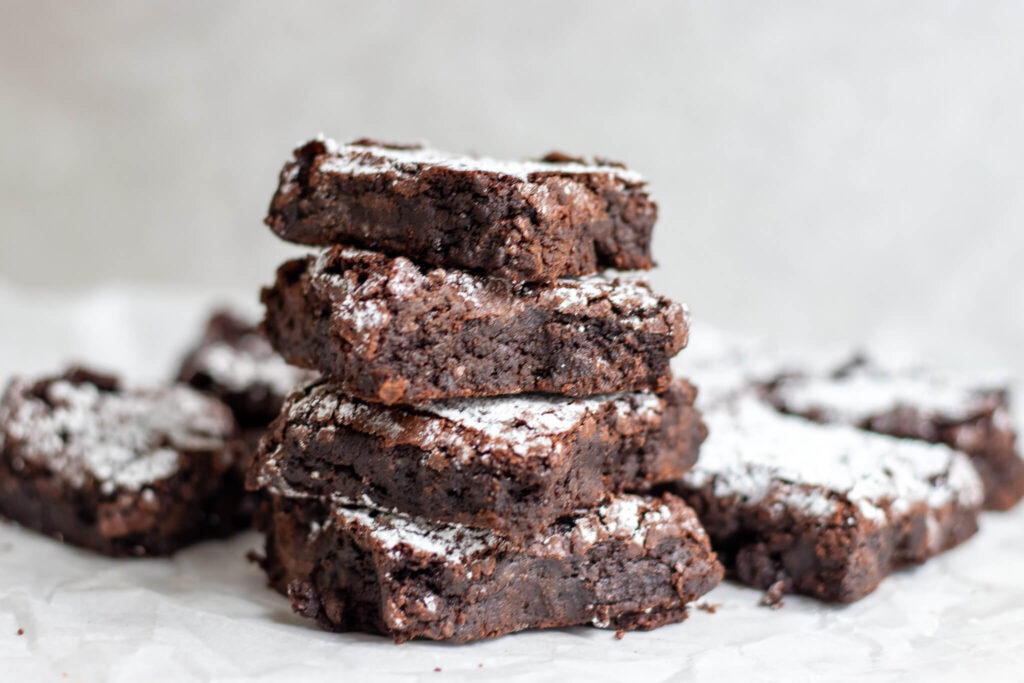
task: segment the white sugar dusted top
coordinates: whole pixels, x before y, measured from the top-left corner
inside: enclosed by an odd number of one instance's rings
[[[795,377],[780,382],[774,394],[780,399],[787,411],[804,414],[814,411],[819,412],[825,421],[857,425],[870,418],[888,413],[899,408],[911,408],[926,416],[955,421],[967,419],[978,412],[980,401],[984,400],[984,392],[961,383],[919,370],[887,370],[875,365],[863,365],[846,370],[841,376],[821,375]]]
[[[426,147],[403,149],[372,145],[339,144],[332,139],[321,139],[332,158],[324,161],[319,166],[320,172],[354,175],[368,175],[386,173],[415,173],[426,167],[440,167],[459,172],[481,172],[516,178],[526,182],[535,174],[605,174],[612,175],[630,183],[642,183],[645,179],[638,173],[613,165],[590,165],[573,162],[508,161],[446,153]]]
[[[355,350],[372,349],[373,331],[388,327],[393,317],[384,299],[391,298],[393,307],[400,309],[404,302],[422,298],[425,293],[444,292],[455,295],[465,303],[465,316],[470,319],[515,315],[529,305],[537,305],[552,311],[583,316],[605,314],[611,308],[620,324],[642,331],[652,328],[663,332],[664,320],[673,317],[675,308],[686,322],[688,309],[653,293],[645,278],[611,273],[555,280],[552,284],[518,290],[506,280],[442,268],[423,269],[404,257],[384,257],[378,253],[350,247],[323,250],[310,261],[308,272],[313,286],[334,303],[334,315],[342,321]],[[352,269],[356,263],[371,264],[371,273],[357,277]]]
[[[983,496],[981,480],[965,455],[943,446],[873,434],[842,425],[824,426],[799,418],[782,415],[752,398],[741,398],[704,413],[710,436],[702,447],[697,467],[683,478],[688,485],[703,486],[712,482],[715,496],[725,497],[737,494],[752,503],[775,498],[815,516],[834,511],[834,496],[844,496],[871,519],[884,520],[883,504],[888,504],[897,515],[919,501],[934,509],[955,500],[966,506],[979,506]]]
[[[196,353],[192,360],[196,368],[208,375],[216,382],[232,392],[244,392],[255,386],[263,386],[274,395],[285,396],[299,384],[314,377],[314,373],[288,364],[262,337],[256,334],[245,335],[237,344],[220,341],[202,346]]]
[[[140,390],[106,392],[89,383],[76,384],[59,379],[47,386],[45,401],[33,395],[29,384],[19,380],[11,385],[0,408],[0,422],[6,432],[7,448],[17,448],[18,458],[46,467],[66,479],[74,486],[82,486],[90,475],[100,481],[103,492],[109,494],[119,487],[134,490],[175,473],[179,466],[179,450],[212,450],[224,448],[225,440],[233,435],[234,423],[226,407],[183,385],[150,391]]]
[[[388,554],[399,555],[405,550],[441,558],[448,562],[461,563],[476,555],[497,547],[503,540],[489,530],[469,527],[457,524],[440,524],[400,514],[362,508],[335,507],[334,512],[343,523],[364,527]]]
[[[556,535],[540,535],[525,541],[517,551],[536,556],[564,556],[571,552],[582,553],[595,544],[613,539],[643,547],[653,532],[668,527],[678,528],[697,538],[704,538],[703,530],[690,510],[681,506],[675,511],[661,499],[621,494],[593,510],[582,510],[576,513],[571,525],[559,528]],[[491,531],[452,523],[442,523],[373,508],[336,504],[333,509],[336,516],[342,523],[364,529],[389,555],[400,557],[403,552],[423,553],[448,563],[463,564],[475,557],[499,548],[511,549],[508,540]]]
[[[579,398],[534,394],[481,398],[439,400],[414,406],[410,409],[392,408],[363,402],[343,396],[329,383],[324,382],[308,387],[304,395],[293,398],[288,408],[293,421],[301,423],[309,417],[326,426],[343,424],[395,443],[411,443],[424,450],[442,450],[464,463],[476,459],[486,459],[499,450],[520,457],[554,458],[563,453],[566,446],[561,440],[576,430],[588,416],[609,407],[615,411],[619,420],[658,420],[664,406],[663,401],[651,392],[631,392]]]

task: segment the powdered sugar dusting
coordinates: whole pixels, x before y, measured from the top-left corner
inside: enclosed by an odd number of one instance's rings
[[[237,345],[224,342],[214,342],[199,349],[193,359],[194,366],[231,392],[244,392],[255,386],[265,386],[271,393],[283,397],[299,384],[314,376],[311,372],[288,364],[260,335],[254,334],[245,336]]]
[[[541,534],[525,541],[519,551],[527,554],[565,556],[572,538],[583,543],[574,545],[576,552],[583,552],[596,543],[610,539],[633,544],[643,547],[649,534],[660,527],[673,526],[702,537],[703,531],[690,511],[682,506],[676,512],[661,499],[623,494],[594,509],[577,511],[569,526],[560,528],[552,535]],[[336,502],[333,508],[334,514],[341,522],[357,529],[365,530],[384,551],[397,558],[408,552],[422,553],[449,563],[462,563],[500,548],[512,549],[507,539],[491,531],[452,523],[440,523],[391,511]]]
[[[581,317],[607,315],[611,309],[620,322],[635,329],[642,329],[651,324],[658,325],[676,309],[684,320],[687,313],[682,306],[653,293],[646,279],[615,274],[600,274],[584,277],[559,279],[549,285],[529,286],[517,289],[503,279],[440,268],[423,269],[404,257],[388,257],[369,251],[346,247],[325,250],[310,261],[309,273],[314,286],[335,303],[335,313],[353,333],[364,333],[386,327],[391,319],[385,297],[392,299],[395,307],[400,308],[407,302],[421,299],[424,291],[433,292],[443,289],[456,295],[466,304],[466,314],[471,317],[483,317],[496,311],[503,315],[520,310],[532,301],[548,310]]]
[[[502,451],[520,457],[554,458],[561,454],[564,447],[559,438],[570,434],[591,414],[607,409],[615,410],[620,419],[657,420],[664,407],[662,399],[649,392],[632,392],[577,398],[535,394],[481,398],[441,400],[405,408],[370,404],[346,396],[327,381],[309,385],[301,396],[293,396],[287,408],[293,421],[301,422],[301,416],[314,415],[318,421],[344,425],[389,441],[411,443],[424,450],[438,450],[463,462],[490,457]]]
[[[388,554],[398,557],[409,551],[433,556],[447,562],[462,563],[475,556],[497,547],[503,540],[491,531],[455,524],[440,524],[396,513],[390,513],[364,508],[334,507],[334,513],[345,524],[367,530],[370,535]]]
[[[216,450],[225,448],[225,440],[233,436],[234,422],[225,406],[183,385],[175,385],[166,389],[106,392],[89,383],[76,384],[59,379],[45,386],[45,401],[34,395],[28,383],[18,380],[9,387],[0,410],[0,423],[6,431],[7,448],[16,448],[20,458],[51,469],[75,486],[82,486],[90,475],[101,481],[105,494],[118,487],[134,490],[175,473],[179,466],[178,450]]]
[[[698,487],[712,483],[716,497],[739,495],[752,504],[768,498],[784,500],[788,505],[816,516],[834,510],[834,498],[844,497],[857,505],[865,516],[879,520],[886,505],[898,515],[917,502],[936,508],[954,501],[971,508],[980,505],[983,496],[982,483],[966,456],[945,446],[892,438],[842,426],[824,426],[794,417],[781,415],[753,398],[741,398],[704,413],[711,434],[701,449],[701,456],[694,470],[683,478],[687,485]]]
[[[985,400],[985,392],[918,369],[891,370],[872,364],[861,364],[839,374],[802,375],[781,380],[773,392],[788,412],[806,414],[812,412],[818,413],[824,421],[858,425],[873,417],[885,414],[901,408],[909,408],[931,418],[953,421],[965,420],[976,414],[979,406]]]
[[[539,174],[605,174],[614,176],[628,183],[641,183],[645,181],[640,174],[620,167],[607,165],[588,165],[572,162],[553,163],[525,161],[506,161],[445,153],[431,148],[400,149],[378,146],[340,144],[328,139],[323,141],[330,157],[319,163],[319,172],[349,175],[372,175],[389,173],[402,174],[414,174],[431,167],[437,167],[458,172],[480,172],[515,178],[525,182]]]

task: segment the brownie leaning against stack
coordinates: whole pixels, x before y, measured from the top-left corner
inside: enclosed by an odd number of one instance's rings
[[[686,308],[654,294],[633,276],[602,274],[607,267],[645,269],[652,265],[648,246],[656,211],[640,177],[619,165],[551,155],[539,162],[515,163],[451,156],[418,147],[316,140],[299,149],[284,169],[266,222],[284,239],[326,248],[321,254],[285,263],[264,295],[266,337],[287,360],[324,374],[289,397],[254,459],[249,484],[268,493],[260,525],[267,534],[265,567],[273,587],[290,596],[293,608],[331,630],[384,632],[399,641],[420,637],[464,642],[523,630],[589,623],[619,630],[651,628],[685,619],[687,605],[719,583],[723,571],[694,512],[673,494],[653,495],[651,487],[677,479],[693,467],[707,430],[693,405],[696,391],[687,381],[672,379],[668,362],[687,342]]]

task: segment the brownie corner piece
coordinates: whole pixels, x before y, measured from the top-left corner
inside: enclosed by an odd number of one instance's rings
[[[353,399],[329,380],[318,380],[291,395],[255,457],[249,483],[276,493],[359,502],[416,516],[494,529],[518,539],[545,527],[575,509],[594,506],[621,491],[644,491],[680,476],[692,467],[707,431],[693,404],[696,391],[689,383],[677,379],[665,393],[626,392],[575,399],[544,394],[436,401],[407,407],[385,406]]]
[[[348,393],[372,402],[409,404],[434,399],[544,392],[576,396],[634,390],[664,391],[671,379],[669,360],[688,343],[687,307],[653,293],[646,282],[622,276],[591,276],[535,285],[516,285],[499,278],[479,276],[455,270],[419,266],[406,258],[338,246],[307,258],[288,262],[279,269],[274,285],[262,293],[266,311],[264,327],[272,343],[290,362],[316,368],[343,386]]]
[[[534,282],[593,273],[605,268],[644,269],[651,268],[650,238],[658,207],[648,196],[643,178],[614,162],[587,161],[554,154],[534,162],[510,162],[453,155],[415,145],[398,145],[366,140],[340,145],[330,140],[316,139],[296,150],[294,159],[285,165],[265,221],[280,238],[300,243],[321,246],[351,244],[388,253],[413,255],[427,263],[491,274],[519,282]]]
[[[225,535],[249,524],[239,460],[244,456],[235,421],[227,406],[182,384],[152,389],[124,388],[116,378],[81,369],[72,369],[60,376],[33,381],[13,379],[0,400],[0,514],[24,526],[72,544],[114,556],[164,555],[201,538]]]
[[[491,638],[527,629],[589,624],[620,630],[648,629],[684,620],[689,604],[718,584],[724,574],[693,511],[675,497],[654,498],[621,495],[598,508],[582,511],[562,520],[520,545],[487,530],[444,524],[368,508],[326,505],[320,501],[274,497],[267,523],[267,552],[264,566],[274,588],[291,596],[293,609],[330,631],[360,630],[389,635],[397,642],[418,638],[462,642]]]
[[[860,354],[832,370],[815,373],[786,372],[766,383],[762,389],[767,401],[781,411],[828,424],[842,424],[897,437],[945,444],[968,455],[984,481],[986,490],[986,508],[1000,510],[1010,509],[1024,497],[1024,459],[1019,449],[1008,389],[946,376],[920,368],[891,368]]]
[[[785,592],[803,593],[825,601],[853,602],[872,592],[886,575],[906,565],[920,563],[974,535],[983,499],[983,484],[966,456],[947,447],[875,434],[842,425],[822,425],[801,418],[780,414],[751,396],[705,410],[710,436],[694,469],[671,488],[696,509],[725,565],[740,581],[764,590],[779,584]]]

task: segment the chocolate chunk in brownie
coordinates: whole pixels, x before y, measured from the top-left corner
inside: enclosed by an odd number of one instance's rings
[[[688,605],[719,583],[723,572],[694,513],[675,497],[649,498],[628,495],[615,498],[597,508],[573,513],[519,545],[487,530],[442,524],[368,508],[324,504],[317,500],[272,498],[272,511],[266,516],[267,550],[263,563],[273,587],[290,596],[294,610],[332,631],[359,630],[390,635],[397,642],[421,638],[462,642],[499,636],[526,629],[590,624],[617,630],[650,629],[685,619]]]
[[[425,263],[481,272],[520,282],[534,282],[594,273],[604,268],[650,269],[650,235],[658,212],[640,176],[616,164],[594,162],[590,166],[560,155],[535,162],[508,162],[451,155],[417,146],[387,144],[364,140],[344,145],[318,138],[295,151],[295,160],[285,165],[266,222],[283,239],[309,245],[352,245],[409,257]]]
[[[64,375],[34,382],[17,379],[11,382],[0,401],[0,514],[25,526],[67,542],[112,555],[162,555],[207,536],[220,536],[249,524],[240,502],[245,493],[237,462],[243,453],[235,421],[227,406],[182,384],[153,389],[122,388],[115,378],[75,368]]]
[[[259,330],[255,321],[246,320],[241,314],[226,310],[218,310],[211,316],[200,341],[189,351],[182,363],[177,376],[179,382],[184,382],[219,399],[231,408],[247,442],[253,449],[272,420],[279,414],[285,398],[297,385],[315,378],[317,373],[290,365],[275,351]]]
[[[828,424],[844,424],[892,436],[946,444],[970,455],[986,486],[986,507],[993,509],[1008,510],[1024,496],[1024,461],[1016,446],[1016,432],[1010,415],[1009,394],[1007,388],[987,388],[920,369],[895,369],[885,367],[864,357],[858,357],[833,371],[816,374],[787,374],[765,386],[765,395],[778,409]]]
[[[696,510],[724,564],[743,582],[766,591],[779,581],[786,592],[803,593],[826,601],[853,602],[870,593],[885,576],[901,566],[921,562],[969,538],[977,530],[977,518],[983,499],[983,484],[966,455],[947,447],[880,435],[841,425],[824,425],[779,413],[755,398],[747,397],[705,411],[710,434],[697,465],[669,490],[678,493]]]
[[[410,515],[495,529],[513,537],[530,534],[577,508],[595,506],[621,490],[640,491],[676,478],[692,467],[707,431],[693,406],[695,388],[679,379],[662,396],[646,392],[611,394],[578,399],[541,395],[438,401],[400,408],[367,403],[347,397],[340,388],[322,379],[291,395],[256,456],[250,484],[294,496],[325,497],[401,511]]]
[[[670,382],[669,359],[687,343],[687,316],[685,307],[653,294],[646,283],[625,278],[597,276],[561,280],[541,285],[515,286],[506,280],[441,269],[423,269],[407,259],[349,248],[334,248],[314,257],[287,262],[280,268],[274,287],[263,291],[266,310],[265,330],[273,345],[291,362],[316,369],[333,378],[348,394],[380,403],[414,403],[430,399],[542,392],[578,395],[645,389],[663,391]]]

